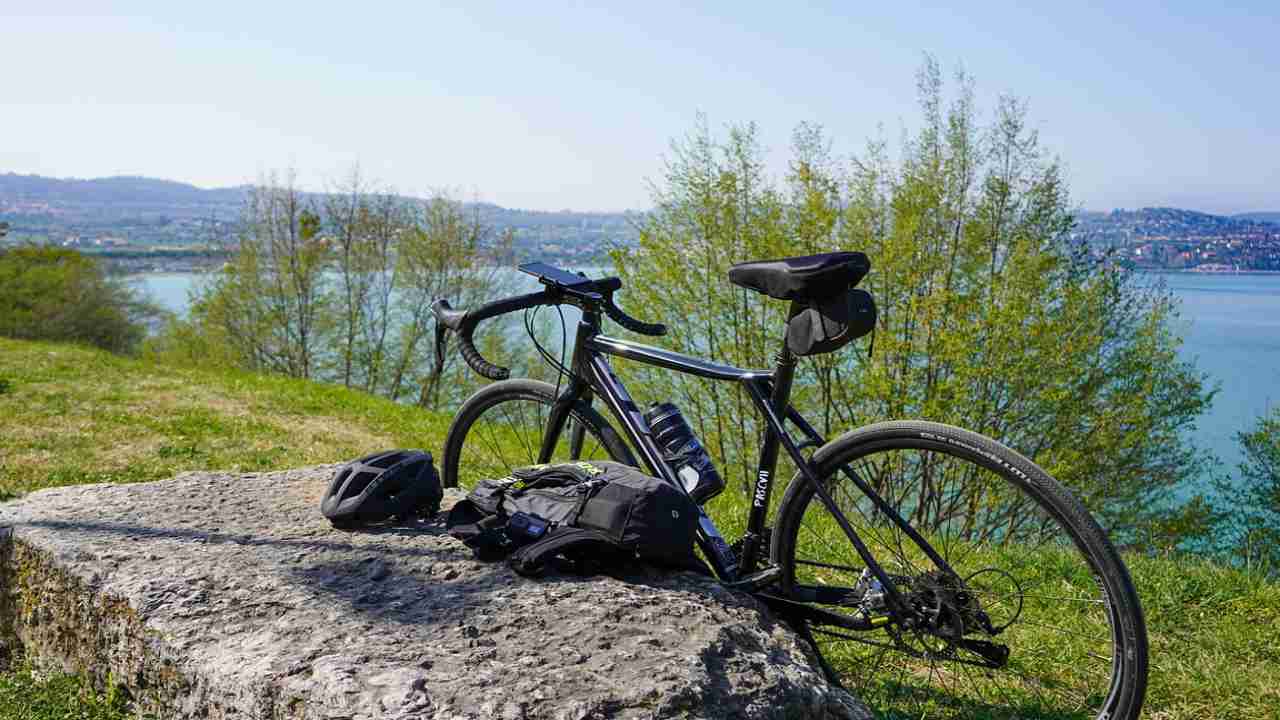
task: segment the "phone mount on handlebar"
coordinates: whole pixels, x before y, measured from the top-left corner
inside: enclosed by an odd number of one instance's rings
[[[667,329],[663,324],[643,322],[626,314],[613,302],[613,293],[621,288],[621,281],[615,277],[594,280],[541,262],[532,262],[519,265],[518,269],[538,278],[540,282],[552,289],[596,303],[613,320],[631,331],[652,336],[666,335]]]
[[[584,276],[575,274],[557,267],[541,262],[531,262],[518,265],[520,271],[537,277],[542,284],[552,287],[573,288],[583,285],[594,284],[593,280]]]

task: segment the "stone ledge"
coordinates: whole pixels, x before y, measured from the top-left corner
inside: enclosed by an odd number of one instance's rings
[[[479,563],[437,523],[420,523],[361,532],[337,532],[319,515],[317,504],[333,468],[324,466],[269,474],[188,473],[166,481],[131,485],[88,485],[44,490],[0,506],[0,524],[13,526],[8,539],[0,533],[0,644],[21,650],[38,665],[122,684],[141,710],[168,718],[659,718],[868,718],[863,706],[823,680],[803,642],[752,599],[693,574],[527,580],[500,564]]]

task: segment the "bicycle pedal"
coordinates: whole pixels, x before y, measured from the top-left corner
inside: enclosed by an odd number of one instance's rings
[[[748,592],[755,592],[779,579],[782,574],[782,568],[778,566],[772,566],[758,571],[737,580],[724,583],[727,587]]]

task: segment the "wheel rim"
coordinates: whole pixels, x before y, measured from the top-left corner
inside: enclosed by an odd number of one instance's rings
[[[551,405],[547,399],[533,395],[500,397],[483,407],[468,426],[460,442],[454,468],[460,487],[471,488],[480,479],[506,476],[513,468],[536,464]],[[612,460],[611,456],[600,429],[573,411],[560,437],[551,458],[552,462],[574,460]],[[571,445],[575,430],[582,430],[582,445],[578,452],[573,452]]]
[[[891,523],[842,475],[823,479],[831,495],[882,566],[918,609],[916,618],[889,621],[871,633],[811,627],[820,651],[848,689],[887,717],[1099,717],[1115,703],[1122,669],[1117,616],[1095,571],[1063,522],[993,469],[994,464],[919,440],[906,448],[901,441],[859,446],[826,466],[848,465],[923,534],[960,578],[966,601],[908,535]],[[800,518],[792,521],[795,564],[786,582],[794,589],[808,586],[853,588],[840,611],[865,617],[877,614],[859,583],[863,562],[817,497],[810,497]],[[993,660],[969,646],[973,639],[1010,649],[1005,667],[978,667]],[[975,606],[987,617],[985,629]],[[938,618],[924,625],[920,616]]]

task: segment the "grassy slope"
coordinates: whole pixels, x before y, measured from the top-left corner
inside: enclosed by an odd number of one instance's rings
[[[0,387],[10,388],[0,396],[0,498],[43,487],[94,482],[132,482],[164,478],[187,469],[269,470],[341,460],[388,447],[439,446],[450,419],[333,386],[238,372],[214,372],[155,365],[70,346],[30,343],[0,339]]]
[[[20,342],[0,338],[0,500],[44,487],[95,482],[129,482],[161,479],[186,470],[213,469],[268,470],[339,461],[387,447],[440,447],[450,419],[334,387],[267,376],[158,366],[74,346]],[[121,701],[93,696],[75,678],[36,679],[23,668],[0,674],[0,718],[44,719],[73,717],[107,720],[126,717]]]
[[[269,470],[346,459],[388,446],[440,448],[450,418],[394,404],[343,389],[274,377],[162,367],[81,348],[0,340],[0,496],[10,496],[42,487],[84,482],[153,480],[191,469]],[[1152,642],[1152,680],[1147,716],[1157,718],[1275,718],[1280,697],[1280,586],[1212,565],[1130,557],[1130,565],[1145,605]],[[68,700],[80,697],[73,680],[39,683],[23,672],[0,675],[0,717],[118,717],[101,703]],[[38,714],[16,714],[23,696],[43,697],[49,709]]]

